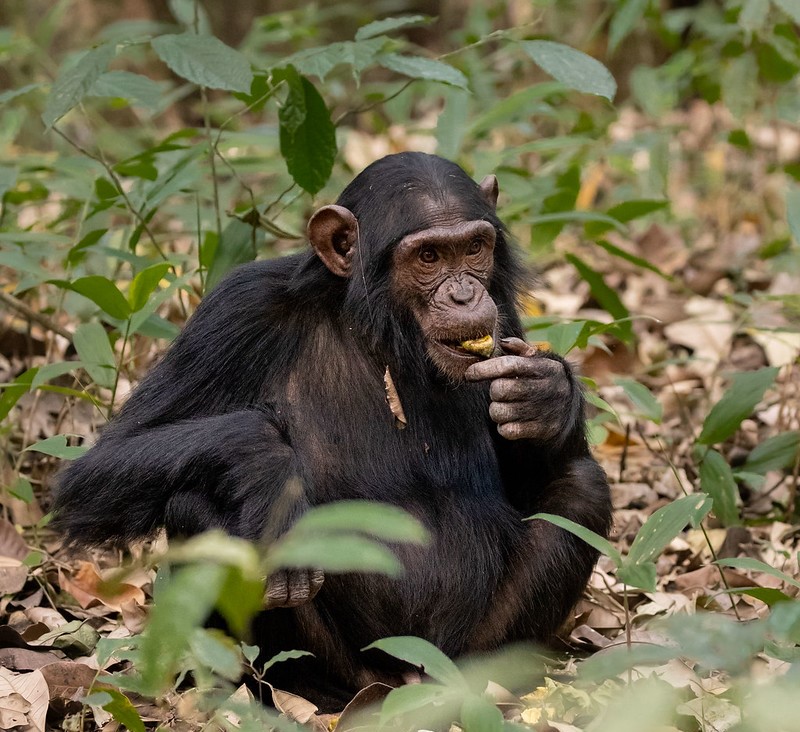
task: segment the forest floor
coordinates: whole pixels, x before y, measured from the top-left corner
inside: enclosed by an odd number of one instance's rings
[[[581,239],[579,230],[569,229],[556,240],[556,253],[576,252],[606,279],[633,316],[634,346],[601,338],[579,353],[569,354],[619,419],[595,422],[596,454],[611,479],[615,517],[612,540],[623,554],[652,512],[699,486],[695,443],[709,410],[729,388],[728,374],[778,366],[779,375],[755,410],[719,448],[731,467],[751,465],[753,450],[769,439],[788,433],[790,444],[800,428],[800,337],[796,297],[800,291],[800,274],[769,254],[769,220],[781,209],[786,178],[771,163],[800,155],[798,133],[772,126],[750,130],[751,150],[730,145],[720,134],[729,124],[722,110],[697,102],[665,122],[677,128],[670,191],[672,217],[632,228],[630,236],[610,232],[610,243],[652,265],[650,269],[622,260]],[[20,485],[3,499],[0,538],[0,729],[65,728],[112,729],[118,724],[108,711],[93,705],[89,715],[79,701],[103,665],[95,649],[99,637],[122,638],[142,631],[152,598],[154,572],[141,570],[113,589],[103,582],[121,555],[74,556],[42,525],[58,460],[43,454],[8,451],[12,462],[0,469],[25,475],[33,492]],[[797,595],[779,576],[712,564],[714,558],[751,557],[797,578],[800,527],[791,517],[797,514],[798,462],[787,468],[777,461],[756,480],[739,480],[735,521],[709,520],[704,529],[688,529],[670,543],[657,561],[657,592],[627,589],[616,579],[611,560],[602,556],[584,596],[562,634],[564,646],[580,656],[623,643],[662,643],[655,621],[666,616],[710,610],[746,621],[768,614],[767,589]],[[59,393],[36,391],[24,395],[4,426],[6,444],[18,447],[62,433],[93,435],[99,423],[91,403],[81,401],[66,408]],[[37,323],[8,310],[0,312],[0,383],[9,383],[27,366],[69,359],[68,342]],[[505,703],[506,718],[530,724],[551,720],[549,729],[576,730],[592,701],[568,690],[569,662],[555,676],[528,695]],[[539,287],[533,294],[541,312],[569,319],[608,319],[575,269],[557,255],[543,263]],[[206,723],[190,689],[174,693],[161,702],[131,697],[147,728],[202,729]],[[671,660],[655,672],[697,698],[710,691],[718,700],[714,729],[728,729],[738,717],[734,703],[724,698],[725,677],[702,678],[691,665]],[[580,201],[590,202],[613,181],[602,163],[585,172]],[[279,704],[293,707],[295,716],[317,727],[328,725],[300,701],[280,697]],[[626,110],[610,132],[623,137],[648,121]],[[624,380],[631,376],[647,387],[655,399],[638,400]],[[764,656],[760,674],[780,674],[782,662]],[[709,700],[695,709],[689,697],[685,714],[708,718]],[[156,348],[139,356],[140,362],[157,357]]]

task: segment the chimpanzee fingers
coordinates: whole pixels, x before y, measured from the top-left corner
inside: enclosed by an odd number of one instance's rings
[[[320,589],[324,581],[324,573],[320,570],[302,570],[280,570],[269,577],[265,597],[265,608],[270,609],[281,607],[285,608],[296,607],[312,600]]]
[[[490,399],[497,402],[523,402],[530,403],[535,410],[548,407],[557,401],[568,400],[572,391],[571,381],[564,375],[541,378],[523,378],[513,379],[503,378],[492,381],[490,388]]]
[[[528,357],[509,355],[485,360],[472,365],[465,371],[465,378],[469,381],[477,381],[502,378],[516,377],[541,378],[565,374],[566,370],[562,363],[554,359],[539,357]]]
[[[537,355],[538,349],[519,338],[511,337],[513,338],[504,338],[499,341],[499,344],[502,350],[508,354],[526,357],[532,357]]]
[[[537,420],[533,421],[517,421],[499,424],[497,428],[498,433],[506,439],[511,440],[529,439],[539,442],[546,442],[554,439],[558,433],[558,429],[552,422],[548,422],[544,420]]]

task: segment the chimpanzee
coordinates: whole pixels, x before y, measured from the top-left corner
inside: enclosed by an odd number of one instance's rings
[[[263,651],[304,648],[316,657],[281,664],[280,685],[333,709],[371,680],[397,678],[387,656],[359,650],[380,637],[417,634],[453,656],[495,648],[506,641],[545,640],[555,632],[582,593],[597,553],[581,540],[545,521],[522,522],[535,512],[559,513],[605,536],[610,522],[609,485],[586,445],[581,388],[563,358],[526,345],[516,307],[523,271],[496,211],[497,181],[491,174],[478,185],[458,166],[437,156],[408,152],[388,156],[370,165],[347,186],[336,203],[316,210],[307,227],[313,251],[241,266],[208,295],[162,360],[138,387],[92,449],[62,472],[55,498],[56,522],[69,541],[82,544],[123,543],[166,528],[169,536],[186,536],[216,527],[253,541],[281,534],[309,507],[342,499],[370,499],[398,505],[422,521],[433,535],[429,546],[396,548],[406,572],[398,579],[362,574],[323,575],[315,570],[286,572],[271,578],[256,632]],[[386,401],[387,377],[399,399]],[[294,486],[293,501],[286,501],[287,485]]]

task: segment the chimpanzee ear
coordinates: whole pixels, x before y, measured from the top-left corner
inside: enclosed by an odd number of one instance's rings
[[[308,237],[316,253],[330,271],[334,274],[341,277],[349,277],[351,270],[353,256],[358,239],[358,223],[353,213],[347,208],[337,205],[328,205],[317,210],[310,219],[307,228]]]
[[[479,186],[481,193],[488,203],[494,208],[496,208],[496,206],[499,190],[497,179],[495,175],[491,174],[484,177]]]

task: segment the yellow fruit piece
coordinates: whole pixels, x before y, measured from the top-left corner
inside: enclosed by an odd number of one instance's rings
[[[492,353],[494,349],[494,343],[492,335],[487,335],[479,339],[464,341],[460,343],[460,347],[469,352],[488,358]]]

